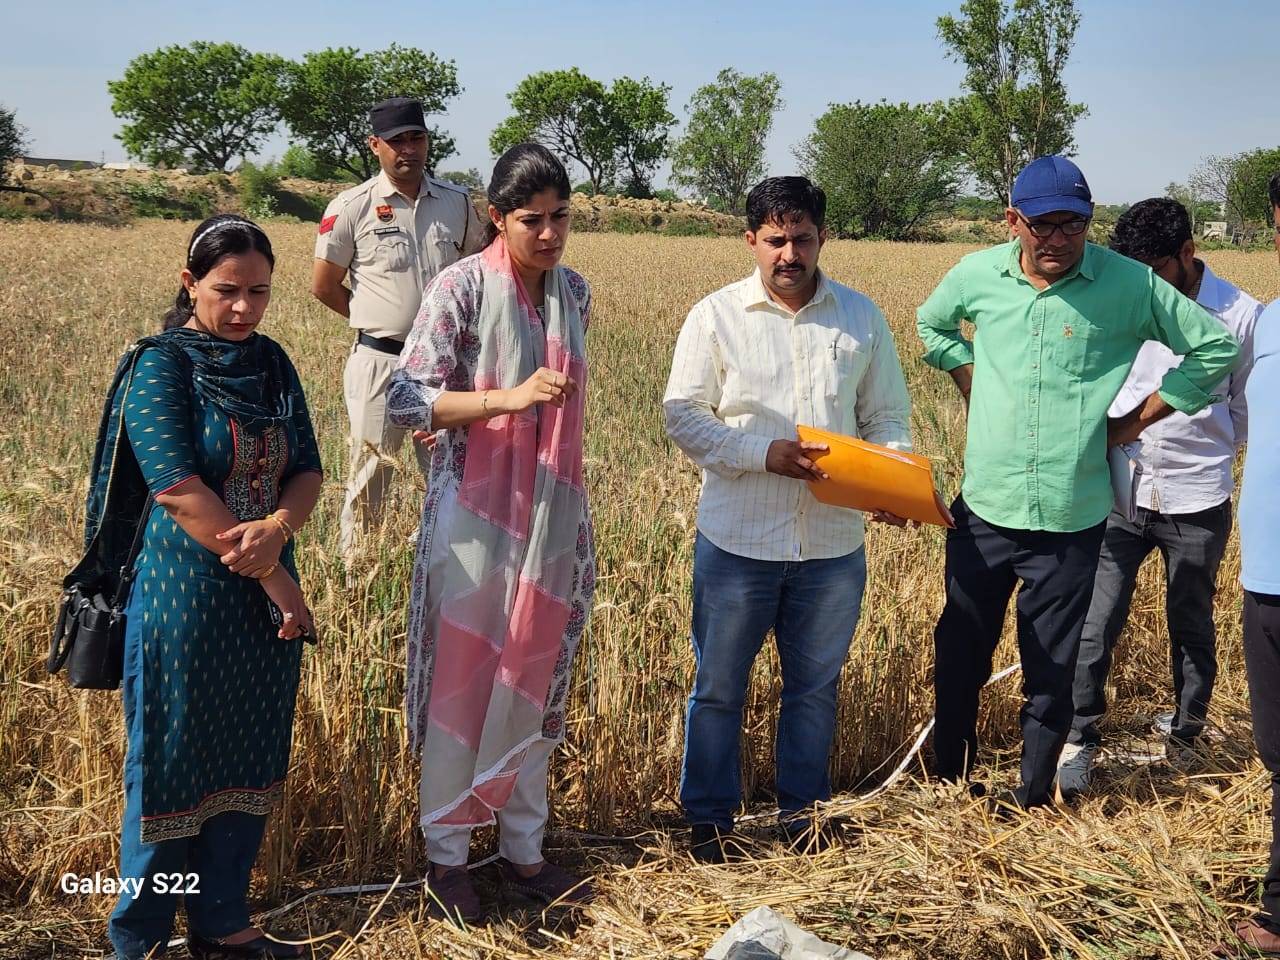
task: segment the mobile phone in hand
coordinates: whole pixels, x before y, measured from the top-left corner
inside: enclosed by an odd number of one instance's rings
[[[279,607],[272,601],[268,600],[269,613],[273,624],[278,629],[282,628],[284,624],[284,620],[283,615]],[[304,630],[298,635],[303,641],[314,645],[318,643],[312,632]]]

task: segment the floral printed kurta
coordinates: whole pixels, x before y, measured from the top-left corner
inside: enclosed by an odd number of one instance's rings
[[[388,392],[388,417],[397,425],[429,430],[434,402],[443,391],[472,391],[482,346],[477,333],[480,297],[483,287],[483,255],[475,255],[455,265],[428,288],[417,323],[431,322],[427,335],[411,340],[399,372]],[[428,471],[428,492],[424,504],[413,575],[408,642],[408,671],[406,701],[409,723],[419,743],[425,730],[436,642],[430,632],[427,583],[445,561],[449,529],[468,456],[467,429],[439,430]],[[577,550],[570,595],[571,610],[554,670],[541,736],[556,741],[563,739],[565,709],[572,661],[585,626],[595,586],[594,544],[589,512],[584,508],[578,524]],[[589,315],[590,294],[586,281],[572,270],[564,271],[586,327]]]

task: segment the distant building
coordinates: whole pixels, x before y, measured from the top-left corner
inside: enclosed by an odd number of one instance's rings
[[[1202,230],[1201,238],[1207,240],[1225,240],[1227,236],[1227,231],[1228,225],[1226,221],[1207,221],[1201,224]]]
[[[103,164],[102,168],[106,170],[143,171],[148,171],[154,168],[149,164],[138,161],[124,161],[122,162],[111,162]]]

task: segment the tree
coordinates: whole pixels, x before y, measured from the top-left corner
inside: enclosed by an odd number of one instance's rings
[[[730,67],[717,74],[716,81],[696,90],[685,109],[689,115],[685,135],[675,145],[672,156],[672,180],[679,185],[696,190],[730,212],[742,213],[749,188],[765,175],[764,148],[776,112],[782,105],[778,77],[767,72],[757,76],[743,75]]]
[[[17,121],[16,112],[0,105],[0,189],[20,189],[7,185],[10,165],[22,155],[27,148],[27,130]]]
[[[1012,10],[1005,0],[963,0],[958,18],[947,14],[937,21],[939,36],[948,48],[948,57],[964,65],[966,73],[963,84],[969,95],[952,102],[951,116],[971,174],[984,190],[1007,205],[1015,176],[1022,167],[1039,156],[1069,152],[1074,146],[1074,124],[1088,112],[1085,105],[1070,103],[1062,75],[1071,52],[1080,18],[1073,0],[1013,0]]]
[[[1198,226],[1207,221],[1217,219],[1219,212],[1217,205],[1200,196],[1190,183],[1186,184],[1171,182],[1166,187],[1164,195],[1181,203],[1189,213],[1193,235],[1198,232]]]
[[[821,186],[827,194],[827,224],[838,236],[907,239],[928,219],[949,207],[956,200],[964,163],[950,135],[945,104],[859,103],[833,105],[816,121],[814,132],[794,150],[805,174]]]
[[[1234,226],[1240,226],[1252,221],[1270,221],[1271,214],[1267,192],[1267,183],[1271,175],[1280,170],[1280,148],[1255,150],[1233,155],[1217,155],[1205,157],[1192,173],[1188,186],[1199,197],[1219,205],[1228,222]]]
[[[612,83],[608,95],[615,135],[616,166],[625,172],[624,192],[631,196],[647,198],[653,195],[652,180],[657,167],[666,157],[670,132],[676,120],[667,107],[670,88],[664,84],[654,84],[647,78],[636,80],[623,76]]]
[[[174,166],[184,164],[223,172],[234,158],[253,155],[277,126],[280,81],[284,68],[284,59],[274,55],[253,53],[236,44],[196,41],[185,47],[175,45],[133,58],[121,79],[108,82],[114,115],[127,121],[117,136],[129,154],[149,163]]]
[[[1273,212],[1268,195],[1268,183],[1271,177],[1280,171],[1280,148],[1254,150],[1240,154],[1237,158],[1229,189],[1232,200],[1243,222],[1271,222]]]
[[[294,138],[306,145],[321,166],[346,170],[362,180],[375,175],[380,166],[368,146],[369,128],[368,109],[375,103],[394,96],[406,96],[421,100],[425,114],[442,113],[448,102],[462,92],[454,62],[416,48],[392,44],[384,50],[362,53],[356,48],[333,48],[307,53],[300,63],[291,63],[287,69],[284,94],[279,109]],[[438,163],[455,152],[455,142],[445,131],[429,126],[431,148],[426,165],[432,172]]]
[[[601,192],[612,180],[616,172],[617,132],[608,93],[603,84],[587,76],[575,68],[535,73],[523,79],[507,97],[514,112],[491,133],[490,150],[497,156],[516,144],[530,141],[541,143],[562,157],[576,162],[584,168],[593,192]]]
[[[446,171],[435,174],[438,179],[444,180],[469,189],[478,191],[484,189],[485,185],[478,169],[473,167],[463,171]]]
[[[338,168],[319,159],[306,147],[299,144],[291,144],[282,155],[278,164],[279,173],[283,176],[324,182],[341,181],[352,181],[356,177],[350,171]]]

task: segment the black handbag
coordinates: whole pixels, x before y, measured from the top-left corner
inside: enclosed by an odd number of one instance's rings
[[[65,666],[70,687],[81,689],[117,689],[121,683],[127,606],[137,558],[154,499],[149,493],[142,497],[146,487],[126,435],[124,393],[119,393],[118,412],[114,401],[126,376],[131,380],[141,346],[148,345],[152,338],[146,338],[131,346],[118,367],[108,394],[99,430],[93,474],[97,478],[107,455],[111,456],[105,494],[101,505],[95,505],[92,489],[87,510],[87,541],[84,556],[64,579],[61,603],[53,632],[47,670],[53,674]]]

